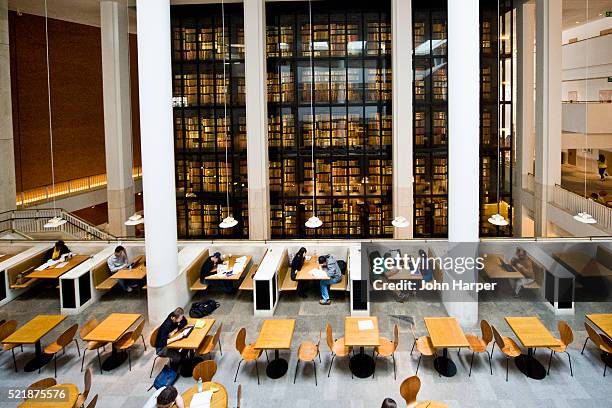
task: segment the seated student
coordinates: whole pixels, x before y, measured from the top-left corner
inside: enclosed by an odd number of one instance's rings
[[[514,297],[519,297],[520,292],[523,287],[532,283],[535,282],[535,275],[532,262],[529,258],[526,251],[518,247],[514,256],[511,260],[511,265],[525,277],[523,278],[516,279],[514,286],[514,290],[515,292]]]
[[[114,254],[110,256],[107,260],[107,264],[111,274],[113,274],[121,270],[129,267],[130,265],[126,249],[122,246],[117,246],[114,251]],[[123,290],[127,292],[131,292],[133,287],[138,286],[135,284],[128,284],[125,280],[121,279],[117,279],[118,284]]]
[[[342,273],[337,261],[333,255],[329,254],[324,256],[319,256],[318,261],[320,268],[326,272],[330,279],[324,280],[320,280],[321,300],[318,302],[322,305],[330,305],[331,303],[329,296],[329,287],[334,284],[340,282],[342,278]]]
[[[291,280],[296,281],[297,272],[301,270],[303,266],[305,260],[306,248],[301,247],[298,251],[293,258],[291,262]],[[297,291],[298,295],[303,298],[307,298],[306,290],[307,292],[307,281],[298,282]]]
[[[157,355],[161,357],[165,357],[170,359],[170,364],[172,369],[177,370],[183,356],[179,350],[174,349],[170,349],[166,346],[185,337],[180,331],[187,325],[187,320],[184,314],[184,310],[180,307],[171,312],[158,329],[158,333],[156,338],[155,345]]]
[[[420,272],[425,282],[431,282],[433,279],[433,272],[432,265],[430,265],[430,261],[426,252],[421,248],[418,252],[420,258]]]
[[[160,388],[148,399],[143,408],[170,408],[175,404],[177,408],[184,408],[184,401],[182,397],[178,392],[174,386],[170,385],[170,386]]]
[[[46,262],[50,260],[56,261],[60,259],[61,256],[67,254],[71,252],[70,250],[62,240],[58,240],[54,245],[54,247],[48,250],[45,255],[44,260]]]
[[[385,398],[385,399],[382,404],[381,408],[397,408],[397,404],[393,399],[389,398]]]
[[[231,281],[210,279],[206,279],[208,276],[215,275],[217,271],[212,271],[222,262],[222,256],[220,252],[215,252],[212,256],[208,257],[204,263],[201,268],[200,275],[200,283],[207,283],[209,286],[217,288],[224,292],[229,294],[234,292],[233,284]]]

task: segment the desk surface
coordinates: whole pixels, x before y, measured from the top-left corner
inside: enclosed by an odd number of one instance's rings
[[[139,314],[112,313],[103,321],[82,339],[88,341],[114,342],[118,340],[124,333],[128,331],[131,326],[143,316]]]
[[[44,336],[56,327],[67,317],[63,315],[38,315],[19,328],[10,336],[3,340],[3,343],[16,344],[33,344],[39,341]]]
[[[62,391],[68,394],[63,396],[58,395],[59,398],[55,399],[50,396],[50,399],[44,399],[40,398],[27,400],[18,406],[21,408],[32,408],[36,407],[45,408],[73,408],[77,400],[79,393],[78,387],[73,384],[59,384],[49,388],[48,390],[57,390],[58,393]]]
[[[448,408],[448,405],[438,401],[432,400],[427,400],[423,401],[419,401],[414,407],[415,408]]]
[[[486,254],[486,256],[483,256],[484,269],[484,273],[491,279],[511,279],[524,278],[524,275],[513,267],[514,271],[508,271],[502,267],[501,262],[505,258],[501,255],[497,254]]]
[[[594,324],[608,336],[612,338],[612,314],[587,314],[586,317],[589,320]]]
[[[505,317],[506,321],[523,346],[528,348],[551,347],[560,345],[560,341],[553,336],[537,317]]]
[[[584,277],[593,277],[612,276],[612,270],[599,263],[596,259],[591,258],[589,255],[576,251],[569,251],[562,253],[554,253],[553,257],[559,260],[576,273]]]
[[[209,389],[211,384],[220,389],[213,393],[211,399],[210,408],[227,408],[228,402],[228,396],[225,387],[221,384],[213,382],[205,382],[202,389],[205,391]],[[197,384],[182,393],[182,395],[185,405],[185,407],[189,407],[193,397],[197,392],[198,388]],[[177,407],[174,404],[173,407]]]
[[[209,332],[215,323],[216,319],[200,319],[188,318],[188,324],[195,324],[198,319],[204,321],[204,326],[201,328],[194,328],[188,337],[174,342],[167,345],[168,348],[173,349],[185,349],[196,350],[201,344],[205,337]]]
[[[235,281],[240,280],[243,275],[249,270],[251,265],[252,257],[248,255],[232,255],[229,259],[229,268],[233,268],[236,260],[237,259],[243,256],[245,256],[247,259],[245,263],[245,266],[242,272],[238,274],[234,273],[233,275],[229,276],[223,276],[211,275],[206,277],[206,280],[228,280]],[[216,272],[217,268],[215,267],[211,272]]]
[[[296,321],[295,319],[283,319],[281,320],[264,320],[257,339],[254,345],[254,349],[290,349],[294,332]]]
[[[123,279],[140,280],[146,278],[146,268],[145,263],[146,259],[144,255],[140,255],[133,260],[134,264],[133,268],[129,269],[122,269],[111,275],[112,278],[117,279]]]
[[[75,267],[89,259],[90,257],[86,255],[75,255],[67,261],[66,265],[60,268],[52,267],[39,271],[34,270],[25,277],[29,278],[50,279],[57,279]]]
[[[468,347],[469,343],[464,333],[457,320],[453,317],[426,317],[424,320],[432,342],[432,345],[436,348],[457,348]]]
[[[309,273],[313,270],[319,269],[318,257],[313,255],[307,255],[312,257],[307,261],[305,260],[301,270],[297,272],[296,276],[296,280],[300,281],[303,280],[303,281],[312,280],[317,281],[330,279],[327,277],[315,277]]]
[[[377,317],[345,317],[345,346],[380,346],[380,341],[379,330]],[[371,329],[359,330],[359,321],[371,321],[373,328]]]

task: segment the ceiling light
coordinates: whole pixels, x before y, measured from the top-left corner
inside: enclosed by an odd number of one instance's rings
[[[308,228],[312,228],[312,229],[320,227],[323,223],[322,222],[318,217],[314,216],[311,216],[305,224],[306,227]]]
[[[408,220],[405,217],[401,216],[396,216],[392,221],[392,225],[397,228],[405,228],[409,226],[410,224]]]
[[[128,226],[133,226],[138,225],[144,223],[144,217],[140,214],[139,214],[136,213],[131,216],[123,223]]]
[[[490,223],[497,226],[505,226],[509,225],[509,223],[501,214],[497,213],[489,218],[488,221]]]
[[[573,217],[576,221],[587,224],[595,224],[597,221],[589,214],[585,212],[579,212],[578,214]]]
[[[238,223],[238,221],[231,216],[227,216],[229,217],[224,218],[222,222],[221,222],[219,226],[224,229],[231,228],[237,225]]]
[[[56,216],[46,221],[48,222],[44,224],[44,228],[55,228],[63,225],[68,222],[60,216]]]

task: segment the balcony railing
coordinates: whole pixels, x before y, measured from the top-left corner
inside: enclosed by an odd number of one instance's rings
[[[107,184],[107,174],[99,174],[71,180],[50,185],[39,187],[21,192],[18,192],[16,198],[16,205],[19,207],[25,207],[45,202],[55,198],[59,198],[105,187]],[[142,168],[139,166],[133,168],[132,174],[134,179],[138,179],[142,177]]]
[[[572,214],[576,214],[579,212],[586,212],[593,216],[593,217],[597,222],[594,226],[607,232],[612,233],[612,208],[603,205],[568,190],[567,190],[559,185],[555,185],[553,191],[553,204],[567,211]]]

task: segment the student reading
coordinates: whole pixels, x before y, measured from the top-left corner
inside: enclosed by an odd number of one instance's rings
[[[169,349],[167,345],[184,338],[183,334],[181,331],[187,324],[187,320],[184,314],[184,310],[179,307],[169,314],[159,328],[155,344],[157,356],[169,358],[172,369],[177,370],[183,355],[177,349]]]

